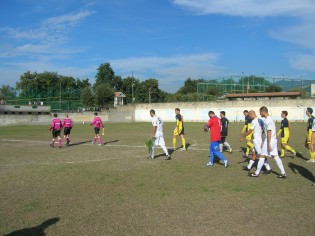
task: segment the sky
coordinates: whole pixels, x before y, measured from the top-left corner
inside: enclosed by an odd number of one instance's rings
[[[198,0],[56,0],[1,0],[0,7],[0,85],[15,86],[21,75],[27,71],[36,72],[52,71],[65,76],[89,80],[93,85],[99,64],[109,62],[115,73],[123,78],[133,76],[141,81],[150,78],[158,79],[161,90],[169,92],[176,92],[187,78],[196,79],[214,79],[227,76],[255,75],[276,78],[307,79],[315,79],[315,0]]]

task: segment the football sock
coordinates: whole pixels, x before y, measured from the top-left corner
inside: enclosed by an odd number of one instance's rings
[[[52,144],[51,142],[52,146],[54,146],[55,140],[56,139],[52,139]]]
[[[155,151],[155,145],[153,145],[150,152],[150,156],[153,157],[154,157]]]
[[[186,149],[186,143],[185,138],[182,138],[182,143],[183,149]]]
[[[257,163],[257,168],[255,172],[256,175],[259,175],[262,167],[264,165],[265,159],[266,158],[259,158],[258,165]]]
[[[288,145],[286,145],[285,149],[293,153],[296,151],[293,149],[293,148]]]
[[[93,145],[96,141],[97,137],[94,137]]]
[[[59,146],[63,145],[61,143],[61,138],[59,138],[58,141]]]
[[[102,142],[102,138],[101,137],[97,138],[99,139],[99,144],[100,144],[104,143]]]
[[[230,150],[231,147],[229,143],[228,142],[224,142],[224,146],[228,147]]]
[[[160,145],[166,155],[169,155],[168,151],[165,145]]]
[[[268,171],[272,169],[271,168],[269,164],[269,162],[267,158],[265,158],[264,167],[265,165],[265,167]]]
[[[176,138],[173,138],[173,147],[175,150],[176,146]]]
[[[284,157],[285,153],[285,149],[283,148],[281,148],[281,156]],[[289,146],[286,146],[286,150],[287,148]]]
[[[247,142],[246,156],[247,155],[249,155],[250,149],[251,151],[254,147],[254,146],[251,142]]]
[[[281,174],[285,174],[284,166],[283,165],[282,160],[278,157],[280,156],[275,156],[277,157],[274,157],[275,162],[276,160],[277,165],[281,172]]]
[[[252,165],[256,162],[254,160],[250,160],[248,165],[247,168],[250,169],[252,168]]]
[[[222,153],[223,151],[223,144],[221,142],[219,145],[220,152]]]
[[[313,160],[314,158],[314,154],[310,149],[309,151],[310,155],[310,159]]]

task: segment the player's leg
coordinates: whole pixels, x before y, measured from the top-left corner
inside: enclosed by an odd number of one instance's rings
[[[54,147],[55,139],[57,137],[55,131],[56,130],[52,130],[52,137],[53,137],[51,142],[50,145],[52,147]]]
[[[219,143],[219,149],[222,154],[223,151],[223,145],[224,147],[223,143],[225,142],[225,137],[221,136],[221,141]]]
[[[173,146],[173,150],[177,149],[176,148],[176,139],[177,135],[174,134],[173,137],[172,142]]]
[[[315,162],[314,157],[315,159],[315,153],[313,152],[313,148],[311,146],[311,142],[312,134],[311,130],[309,130],[307,136],[305,143],[305,145],[309,151],[310,155],[310,160],[306,161],[309,162]]]
[[[294,154],[294,157],[296,155],[296,151],[290,146],[288,144],[289,140],[289,136],[287,139],[287,141],[285,147],[285,149]]]
[[[283,158],[284,158],[285,154],[285,150],[287,145],[286,139],[285,138],[281,138],[281,152],[280,157]]]
[[[163,136],[161,136],[156,140],[158,141],[157,145],[159,145],[162,149],[164,152],[166,156],[166,158],[164,159],[168,160],[172,159],[171,158],[165,145],[165,141]]]
[[[186,143],[185,136],[183,132],[183,129],[181,133],[182,145],[182,150],[186,150]]]
[[[249,161],[247,166],[243,167],[244,170],[248,170],[249,171],[251,169],[257,158],[258,157],[260,156],[261,151],[261,147],[262,141],[258,139],[255,139],[253,140],[254,148],[252,151],[252,157]]]
[[[282,161],[278,155],[277,140],[278,139],[272,139],[270,142],[271,149],[270,154],[274,159],[279,169],[280,169],[281,175],[277,176],[280,178],[285,178],[286,176],[286,175]]]
[[[99,145],[102,145],[103,143],[102,139],[99,133],[98,132],[97,136],[99,143]]]
[[[224,140],[223,145],[227,147],[229,151],[229,153],[232,153],[232,149],[230,145],[226,140],[225,142]]]
[[[261,154],[260,154],[257,166],[255,173],[250,173],[249,176],[252,177],[258,177],[263,166],[265,162],[265,158],[267,154],[268,156],[267,144],[267,140],[263,141],[261,148]]]
[[[61,130],[57,131],[58,143],[59,148],[61,148],[62,144],[62,139],[61,138],[60,131]]]
[[[210,142],[209,149],[209,162],[205,165],[210,166],[212,166],[214,163],[214,156],[213,147],[212,149],[213,142]]]
[[[223,161],[224,162],[224,166],[227,167],[228,167],[228,161],[220,151],[219,142],[212,142],[213,144],[212,146],[213,154]]]
[[[98,128],[94,128],[94,134],[95,132],[94,139],[92,142],[92,144],[95,144],[98,137],[97,134],[99,133],[99,129]]]

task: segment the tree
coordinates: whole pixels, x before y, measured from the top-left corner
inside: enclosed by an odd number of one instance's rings
[[[90,107],[94,105],[94,98],[91,87],[89,86],[87,86],[81,89],[81,97],[80,95],[82,105],[85,107]]]
[[[135,97],[137,93],[136,92],[139,87],[140,82],[139,80],[134,78],[135,77],[127,77],[123,80],[122,91],[126,96],[127,103],[132,103],[132,97],[133,95],[135,99]],[[136,103],[136,98],[135,101]]]
[[[114,88],[115,84],[115,74],[113,70],[110,65],[110,63],[104,63],[100,65],[97,70],[96,79],[94,86],[94,88],[101,84],[107,84],[112,88]]]
[[[190,78],[189,78],[184,82],[184,86],[179,89],[178,93],[184,94],[193,93],[197,92],[197,84],[201,82],[205,82],[204,81],[203,79],[193,80]]]
[[[11,87],[8,85],[2,85],[2,87],[0,89],[0,99],[7,100],[11,100],[16,98],[16,93],[15,89]]]
[[[149,79],[142,81],[136,89],[136,95],[135,95],[137,102],[141,102],[145,103],[152,102],[150,103],[164,102],[164,98],[161,93],[161,90],[159,89],[158,80],[150,78],[151,79]]]
[[[279,86],[273,84],[273,85],[268,86],[265,91],[268,92],[281,92],[282,90],[283,89]]]
[[[114,92],[112,88],[107,84],[99,84],[99,85],[95,87],[95,102],[97,106],[102,107],[109,106],[107,105],[113,104],[114,100]]]

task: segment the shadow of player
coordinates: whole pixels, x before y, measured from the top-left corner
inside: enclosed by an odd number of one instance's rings
[[[308,159],[304,157],[301,153],[296,153],[296,157],[297,157],[304,160],[308,160]]]
[[[109,144],[112,143],[119,142],[119,140],[114,140],[112,141],[104,142],[103,145]]]
[[[91,143],[92,141],[93,140],[88,140],[86,141],[78,142],[74,143],[70,143],[68,147],[73,146],[80,145],[88,143]]]
[[[309,180],[314,184],[315,182],[315,178],[314,176],[309,170],[302,166],[289,162],[288,165],[288,166],[295,174],[299,174],[298,173],[304,177],[305,178]]]
[[[6,236],[45,236],[45,229],[52,225],[57,223],[59,220],[59,218],[53,218],[43,222],[43,223],[37,226],[29,228],[25,228],[20,230],[14,231],[8,234],[3,235]]]

